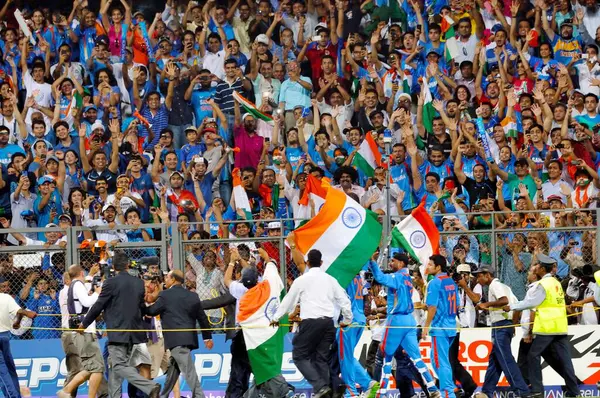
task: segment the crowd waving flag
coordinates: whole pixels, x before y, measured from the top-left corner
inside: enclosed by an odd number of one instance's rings
[[[306,184],[302,196],[298,202],[299,206],[298,218],[303,220],[297,222],[301,225],[311,218],[311,209],[309,203],[312,199],[315,209],[315,214],[317,214],[324,204],[327,193],[328,182],[318,179],[310,174],[307,177]]]
[[[422,201],[418,207],[414,209],[410,216],[405,218],[392,229],[391,238],[391,246],[395,248],[402,248],[412,257],[423,266],[426,264],[430,256],[439,252],[439,241],[440,235],[433,220],[426,210],[424,201]]]
[[[249,359],[256,385],[260,385],[281,373],[283,354],[284,337],[286,333],[286,327],[273,328],[269,326],[271,319],[279,306],[284,286],[276,266],[273,262],[269,262],[265,268],[262,282],[247,291],[240,300],[237,319],[242,328]]]
[[[236,91],[233,91],[232,94],[233,98],[244,108],[245,112],[250,113],[255,119],[259,119],[268,122],[273,123],[273,118],[269,115],[260,111],[253,102],[249,101]]]
[[[363,173],[369,177],[373,177],[375,168],[382,166],[382,156],[371,132],[368,132],[365,136],[365,138],[360,145],[359,149],[354,158],[353,163],[358,168],[363,171]]]
[[[347,286],[370,258],[380,243],[382,231],[382,227],[377,219],[377,215],[369,210],[365,209],[342,191],[334,188],[328,188],[325,203],[317,215],[307,223],[295,231],[297,247],[304,255],[314,248],[322,253],[322,269],[336,279],[343,288]]]

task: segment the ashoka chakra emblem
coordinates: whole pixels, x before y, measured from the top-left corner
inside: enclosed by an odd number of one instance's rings
[[[265,317],[270,321],[271,321],[277,310],[279,306],[279,299],[275,297],[274,297],[270,299],[265,308]]]
[[[421,231],[414,231],[410,236],[409,240],[411,245],[415,248],[419,249],[425,246],[427,239],[425,233]]]
[[[342,221],[345,226],[352,229],[359,227],[362,223],[362,216],[355,208],[349,207],[344,210],[342,214]]]

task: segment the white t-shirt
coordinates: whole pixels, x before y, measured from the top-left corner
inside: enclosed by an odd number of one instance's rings
[[[471,328],[475,327],[476,318],[477,318],[476,314],[475,305],[462,288],[459,288],[459,292],[458,315],[459,322],[461,327],[466,328]],[[477,294],[482,295],[482,288],[480,284],[478,284],[473,288],[473,292]]]
[[[123,215],[126,211],[131,208],[137,208],[137,206],[135,202],[130,198],[126,197],[123,196],[120,201],[120,205]],[[115,202],[115,194],[111,194],[107,196],[106,203],[109,204],[114,204]],[[142,198],[140,194],[135,192],[131,192],[131,195],[135,197],[137,199],[142,200]]]
[[[99,296],[97,293],[89,294],[91,286],[90,284],[85,284],[78,280],[73,280],[71,284],[75,283],[73,287],[73,296],[75,300],[74,302],[76,313],[81,313],[83,305],[89,309],[97,300]],[[94,320],[85,330],[86,333],[96,333],[96,324]]]
[[[4,293],[0,293],[0,332],[6,332],[12,330],[13,318],[21,308],[16,302],[13,297],[9,295]]]
[[[23,83],[26,89],[27,97],[33,96],[37,104],[44,107],[50,107],[52,102],[52,88],[50,84],[46,83],[42,83],[42,84],[35,82],[28,69],[22,76]],[[31,114],[35,112],[35,110],[30,108],[28,111],[25,122],[31,124]],[[44,118],[46,122],[46,125],[50,125],[51,121],[45,114]]]
[[[510,304],[514,303],[518,301],[512,292],[509,286],[506,285],[499,281],[496,277],[489,286],[488,297],[488,301],[491,302],[496,301],[503,297],[507,297]],[[493,325],[493,323],[505,320],[512,320],[512,311],[507,313],[499,309],[498,310],[490,309],[490,319]]]
[[[213,53],[209,51],[206,51],[205,56],[203,62],[203,67],[209,70],[212,74],[216,75],[220,79],[224,79],[225,75],[224,68],[225,54],[225,50],[221,50],[216,53]]]
[[[68,294],[69,286],[65,285],[59,293],[59,303],[61,314],[61,327],[65,329],[69,329],[69,320],[70,316],[68,309]]]

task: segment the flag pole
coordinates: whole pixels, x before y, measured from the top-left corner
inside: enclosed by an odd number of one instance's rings
[[[384,132],[385,160],[383,163],[388,166],[384,169],[387,171],[386,176],[385,194],[386,206],[385,216],[383,220],[383,236],[387,236],[387,242],[380,252],[380,257],[378,260],[378,265],[384,269],[388,269],[388,257],[389,245],[391,241],[391,217],[390,213],[391,209],[390,203],[391,197],[390,193],[391,165],[390,161],[391,153],[392,134],[390,129],[385,129]],[[385,256],[381,259],[382,254]]]

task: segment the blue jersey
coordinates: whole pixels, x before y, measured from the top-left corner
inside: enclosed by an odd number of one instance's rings
[[[60,306],[57,298],[53,299],[49,294],[41,293],[38,299],[33,298],[33,294],[27,304],[27,308],[32,310],[41,315],[60,314]],[[52,316],[38,316],[33,321],[33,327],[46,328],[60,328],[60,317]],[[43,338],[45,339],[52,338],[59,338],[61,332],[57,330],[32,330],[33,337],[37,339]]]
[[[384,286],[388,287],[387,311],[388,315],[405,315],[413,313],[414,308],[412,300],[413,286],[407,269],[405,268],[398,271],[392,274],[384,274],[379,268],[376,263],[372,262],[370,264],[370,268],[376,281]]]
[[[348,286],[346,290],[351,302],[351,306],[353,314],[353,319],[354,323],[357,323],[362,325],[366,325],[366,318],[364,312],[364,295],[363,293],[365,285],[365,281],[361,274],[357,274]]]
[[[433,336],[456,336],[457,300],[458,288],[451,278],[445,273],[439,273],[427,286],[426,302],[427,306],[436,306],[436,312],[433,320],[431,324],[432,329],[430,333]]]
[[[391,166],[390,171],[392,182],[396,184],[400,190],[405,192],[405,196],[402,202],[402,206],[403,210],[408,210],[417,207],[412,193],[410,175],[410,167],[407,163],[403,163],[403,164]]]

